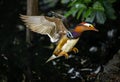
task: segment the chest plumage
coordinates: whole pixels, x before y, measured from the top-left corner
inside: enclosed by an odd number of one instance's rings
[[[66,43],[62,46],[61,50],[66,52],[70,52],[78,41],[80,39],[78,38],[74,39],[68,39]]]
[[[78,42],[79,38],[73,39],[69,39],[65,34],[60,40],[58,43],[58,44],[56,48],[53,53],[53,54],[57,56],[60,55],[61,52],[66,52],[67,53],[71,51],[77,42]]]

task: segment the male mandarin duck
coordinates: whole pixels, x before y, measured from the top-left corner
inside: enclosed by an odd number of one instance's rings
[[[48,62],[59,57],[64,56],[66,57],[64,58],[68,58],[69,54],[68,56],[68,52],[74,51],[76,54],[79,50],[73,46],[75,46],[75,45],[78,41],[80,37],[82,32],[89,30],[98,31],[93,25],[85,22],[83,22],[79,24],[71,31],[70,31],[67,29],[65,27],[61,19],[53,17],[41,16],[31,16],[21,15],[21,18],[28,28],[32,31],[40,34],[47,35],[49,36],[51,42],[57,42],[57,45],[54,51],[53,50],[53,55],[45,62]]]

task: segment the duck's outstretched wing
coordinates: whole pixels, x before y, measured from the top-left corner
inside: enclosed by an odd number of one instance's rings
[[[24,23],[25,21],[26,27],[27,27],[32,31],[40,34],[47,35],[50,37],[51,42],[55,42],[59,40],[60,36],[60,32],[62,34],[66,33],[67,30],[64,25],[61,19],[57,18],[50,17],[44,16],[31,16],[21,15],[20,18],[21,18]]]

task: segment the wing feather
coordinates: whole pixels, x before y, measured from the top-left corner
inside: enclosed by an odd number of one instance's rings
[[[51,41],[52,42],[56,42],[60,36],[59,33],[65,31],[63,32],[67,31],[67,30],[61,20],[57,18],[42,16],[31,16],[21,15],[21,18],[24,23],[25,21],[25,25],[32,31],[40,34],[47,35],[50,37]]]
[[[45,34],[45,35],[49,32],[51,31],[49,30],[54,30],[52,29],[56,28],[56,26],[54,22],[49,22],[51,21],[46,20],[44,16],[28,16],[22,15],[21,17],[23,21],[24,23],[25,21],[26,26],[33,31],[41,34]]]

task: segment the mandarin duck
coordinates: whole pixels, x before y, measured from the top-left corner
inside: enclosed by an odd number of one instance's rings
[[[47,35],[49,36],[50,40],[50,41],[54,43],[55,41],[57,44],[57,45],[54,51],[53,50],[53,55],[45,62],[48,62],[54,59],[58,58],[62,56],[65,56],[65,58],[68,58],[69,56],[68,52],[74,51],[76,54],[79,50],[75,47],[74,47],[78,41],[80,37],[82,32],[89,30],[98,31],[93,25],[89,23],[83,22],[79,24],[72,30],[68,30],[64,25],[61,19],[59,18],[44,16],[31,16],[21,15],[21,18],[23,22],[25,22],[26,27],[27,27],[32,31],[40,34]]]

